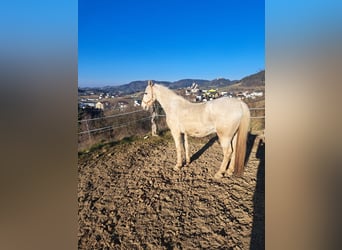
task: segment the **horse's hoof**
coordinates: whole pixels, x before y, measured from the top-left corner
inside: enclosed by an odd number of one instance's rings
[[[221,179],[223,176],[223,174],[221,173],[216,173],[214,176],[215,179]]]
[[[176,171],[179,171],[180,170],[180,166],[176,165],[173,169]]]
[[[226,174],[227,177],[229,177],[233,176],[233,171],[227,171]]]

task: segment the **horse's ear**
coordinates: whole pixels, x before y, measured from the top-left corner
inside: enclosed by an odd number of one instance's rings
[[[153,86],[154,84],[151,79],[150,81],[149,79],[148,84],[149,86]]]

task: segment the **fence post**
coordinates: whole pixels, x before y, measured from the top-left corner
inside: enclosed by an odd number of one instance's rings
[[[152,132],[152,136],[158,136],[157,130],[157,126],[155,120],[157,116],[156,108],[154,104],[153,103],[152,109],[151,122]]]
[[[90,142],[92,141],[91,138],[91,134],[90,133],[88,124],[88,120],[86,120],[86,126],[88,133],[88,138]]]

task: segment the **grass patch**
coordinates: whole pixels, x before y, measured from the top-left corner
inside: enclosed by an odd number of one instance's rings
[[[85,149],[81,151],[78,152],[78,156],[80,156],[86,154],[92,153],[96,151],[101,150],[105,148],[109,148],[114,146],[119,145],[130,143],[133,143],[131,142],[141,139],[137,136],[133,136],[129,137],[126,137],[121,140],[117,141],[107,142],[102,142],[92,145],[89,149]]]
[[[159,136],[152,136],[149,134],[142,135],[136,136],[138,135],[126,137],[122,139],[117,141],[107,142],[102,141],[102,142],[92,145],[90,148],[79,151],[78,152],[78,156],[80,157],[84,155],[88,155],[89,154],[116,146],[121,145],[134,143],[132,142],[144,142],[152,144],[160,142],[162,140],[172,140],[172,138],[171,134],[169,130],[164,130],[166,131],[161,132]]]

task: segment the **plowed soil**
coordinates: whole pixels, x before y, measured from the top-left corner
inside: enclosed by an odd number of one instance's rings
[[[248,161],[243,177],[225,177],[219,180],[213,178],[220,165],[223,156],[221,148],[216,137],[211,137],[199,139],[191,139],[189,143],[192,155],[192,163],[178,171],[173,170],[176,160],[176,150],[171,136],[167,133],[163,136],[137,140],[130,143],[107,145],[90,153],[82,154],[79,158],[79,184],[78,188],[79,214],[79,226],[78,245],[79,249],[264,249],[264,142],[257,136],[250,134],[248,144]]]

